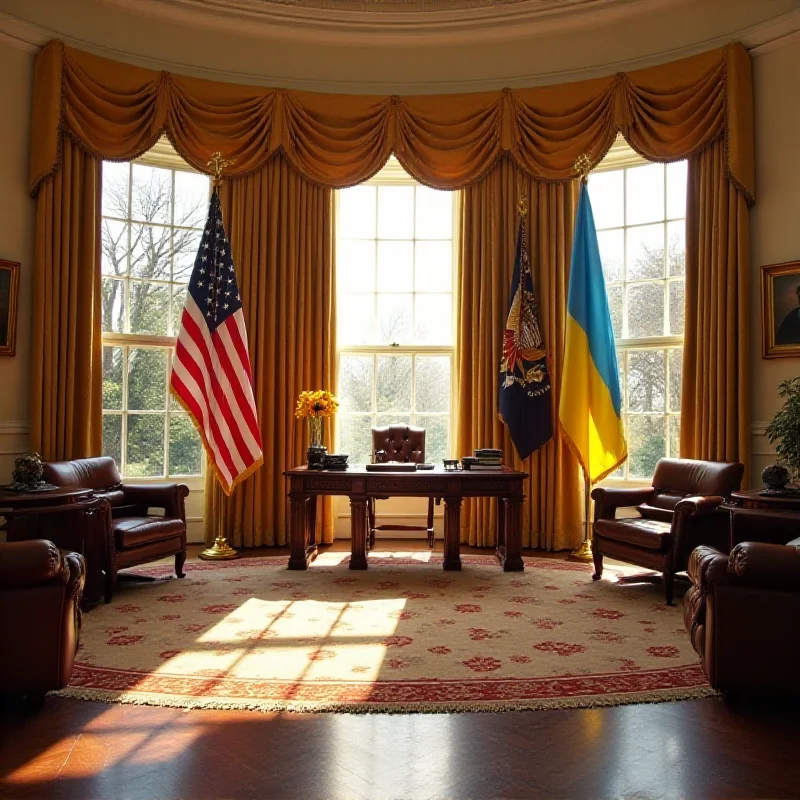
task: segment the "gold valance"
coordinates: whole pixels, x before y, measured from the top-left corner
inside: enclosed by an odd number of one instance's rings
[[[468,94],[392,97],[326,94],[223,83],[150,70],[88,54],[53,39],[38,55],[35,74],[30,175],[31,192],[60,165],[63,133],[100,158],[126,160],[142,154],[165,132],[184,159],[201,171],[214,150],[235,161],[228,174],[240,176],[260,168],[280,150],[303,177],[329,187],[351,186],[375,174],[393,152],[406,170],[425,184],[449,189],[463,187],[486,175],[502,155],[508,152],[521,169],[540,180],[563,181],[576,177],[572,164],[582,152],[599,161],[620,131],[635,150],[650,160],[667,161],[686,158],[723,136],[726,142],[727,174],[751,203],[754,196],[752,85],[750,58],[739,42],[672,63],[604,78],[552,86]]]

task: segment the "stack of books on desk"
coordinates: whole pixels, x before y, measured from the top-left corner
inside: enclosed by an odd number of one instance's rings
[[[470,469],[475,470],[501,470],[503,465],[502,462],[502,450],[491,448],[474,449],[474,462],[470,465]]]

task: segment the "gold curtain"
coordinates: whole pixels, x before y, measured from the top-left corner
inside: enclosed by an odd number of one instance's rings
[[[100,263],[100,164],[96,158],[86,153],[68,137],[64,137],[61,168],[42,182],[38,192],[34,271],[31,420],[31,446],[47,461],[98,455],[102,449],[102,369]]]
[[[464,190],[460,254],[457,377],[461,401],[457,405],[456,453],[470,453],[476,447],[502,447],[507,462],[530,473],[526,485],[527,502],[523,507],[523,545],[555,550],[577,547],[582,540],[580,467],[562,437],[557,422],[558,396],[565,331],[568,278],[576,198],[576,182],[557,184],[535,180],[506,158],[486,178]],[[507,300],[513,269],[519,216],[516,208],[522,193],[529,209],[526,221],[529,250],[552,384],[551,401],[555,437],[523,463],[519,460],[505,426],[498,417],[498,383],[503,334],[507,313]],[[462,540],[472,545],[487,546],[496,543],[495,502],[466,500],[462,510]]]
[[[445,189],[461,188],[485,176],[503,155],[509,155],[527,173],[546,180],[567,181],[575,178],[574,161],[583,152],[598,162],[620,130],[636,150],[652,160],[677,160],[698,152],[724,133],[728,142],[727,174],[751,198],[753,191],[752,103],[749,55],[739,43],[668,64],[592,80],[541,87],[455,95],[397,97],[325,94],[222,83],[140,68],[89,54],[52,40],[38,56],[35,75],[30,176],[32,190],[58,166],[61,129],[69,130],[90,152],[114,159],[130,159],[148,150],[164,130],[186,161],[202,171],[213,150],[236,160],[229,173],[238,177],[259,168],[280,152],[309,180],[335,188],[358,184],[378,171],[392,151],[407,171],[422,182]]]
[[[683,457],[749,463],[749,365],[747,332],[749,328],[749,241],[748,208],[745,195],[727,178],[724,141],[720,140],[689,160],[687,195],[686,282],[686,308],[680,448]],[[749,477],[746,473],[743,483],[747,487]]]
[[[293,418],[297,395],[302,389],[334,388],[335,361],[331,190],[309,183],[280,155],[249,176],[222,181],[220,198],[242,298],[254,377],[254,391],[264,450],[264,466],[244,481],[230,498],[225,496],[210,469],[207,473],[205,498],[206,540],[211,543],[221,527],[233,546],[283,545],[287,538],[287,488],[283,470],[304,462],[307,437],[303,421]],[[332,519],[329,503],[325,503],[319,517],[324,541],[332,541]],[[326,443],[332,451],[331,429],[326,427]]]

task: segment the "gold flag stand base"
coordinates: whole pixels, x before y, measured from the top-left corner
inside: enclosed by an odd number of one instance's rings
[[[570,561],[588,562],[592,561],[591,543],[588,540],[584,540],[580,547],[570,553],[568,557]]]
[[[225,537],[217,537],[212,547],[206,549],[201,552],[198,557],[204,560],[228,560],[237,558],[239,554],[236,550],[229,546]]]
[[[581,546],[569,554],[568,560],[582,562],[589,562],[593,560],[591,549],[591,534],[592,530],[591,519],[591,484],[584,468],[584,473],[585,529],[584,537]]]

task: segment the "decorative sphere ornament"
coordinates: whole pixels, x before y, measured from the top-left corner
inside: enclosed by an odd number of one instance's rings
[[[15,468],[12,473],[12,479],[14,483],[26,487],[38,487],[42,482],[43,470],[42,459],[38,453],[30,452],[22,455],[15,460]]]
[[[761,476],[763,483],[768,490],[773,491],[781,491],[790,483],[790,474],[786,467],[779,464],[774,464],[766,467],[763,471]]]

